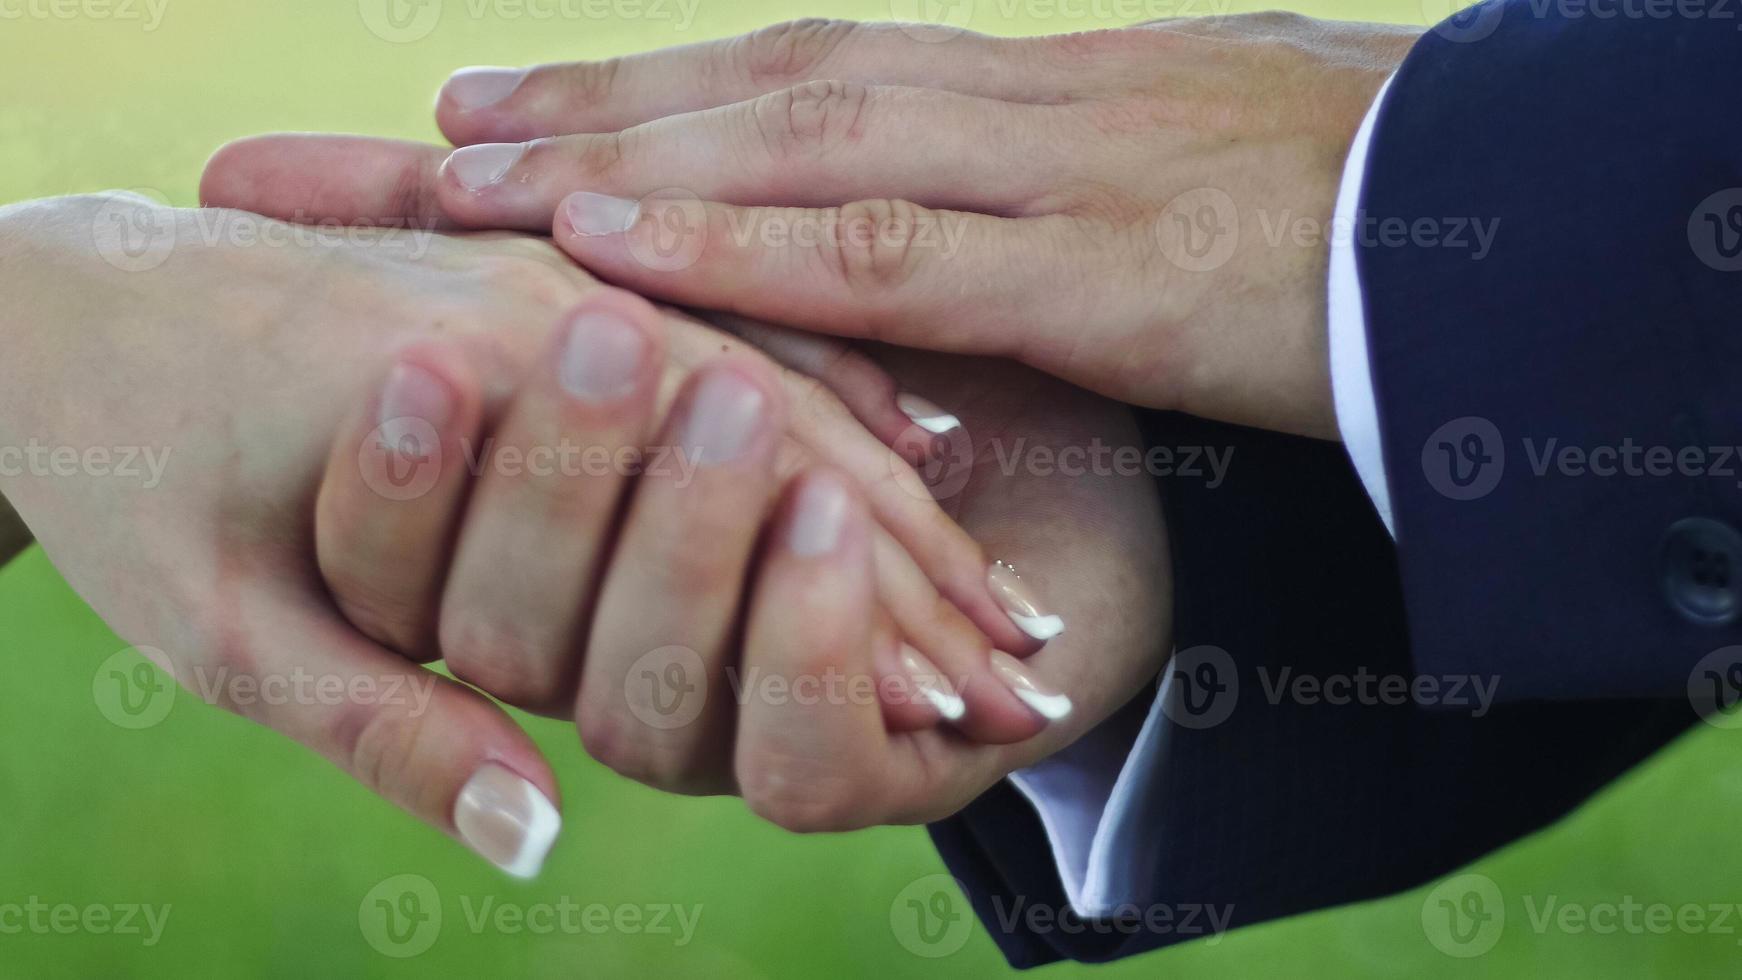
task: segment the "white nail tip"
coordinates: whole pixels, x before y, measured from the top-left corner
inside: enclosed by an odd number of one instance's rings
[[[1020,688],[1012,688],[1015,695],[1034,711],[1050,721],[1058,721],[1068,716],[1074,708],[1069,697],[1063,694],[1045,695],[1033,690]]]
[[[965,716],[965,703],[961,697],[933,688],[922,688],[921,693],[946,721],[957,722]]]
[[[559,812],[539,790],[529,782],[523,785],[529,817],[520,851],[513,860],[501,866],[503,871],[517,878],[530,879],[538,875],[561,830],[562,821]]]
[[[897,407],[916,425],[934,434],[942,434],[961,427],[960,420],[937,405],[919,396],[906,393],[897,396]]]
[[[1007,611],[1010,618],[1024,633],[1037,640],[1049,640],[1063,633],[1065,628],[1064,620],[1058,615],[1034,616],[1027,616]]]

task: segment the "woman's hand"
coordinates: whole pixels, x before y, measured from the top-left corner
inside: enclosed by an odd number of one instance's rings
[[[1157,670],[1168,640],[1167,549],[1150,479],[1094,470],[1067,479],[1031,464],[1071,446],[1134,444],[1130,410],[1007,363],[960,363],[939,355],[885,352],[901,380],[951,394],[954,425],[939,433],[934,482],[966,524],[1014,554],[1044,556],[1035,579],[1064,593],[1085,621],[1027,661],[992,652],[990,677],[944,672],[906,642],[885,608],[906,602],[879,582],[874,523],[854,482],[831,469],[776,460],[782,397],[767,367],[744,356],[719,357],[690,374],[668,406],[655,397],[665,330],[646,303],[608,292],[582,302],[549,343],[549,352],[497,419],[446,411],[417,438],[400,422],[383,438],[380,403],[420,371],[420,385],[472,390],[464,361],[428,344],[390,369],[383,394],[360,405],[335,441],[320,494],[316,533],[321,566],[340,601],[436,582],[443,649],[452,664],[503,659],[490,674],[561,677],[587,751],[620,773],[662,790],[691,793],[741,793],[754,811],[791,830],[834,830],[936,819],[959,808],[1008,771],[1051,754],[1123,703]],[[1019,745],[991,747],[937,726],[941,718],[965,730],[987,683],[1023,703],[1040,735]],[[801,363],[822,362],[801,344],[839,345],[825,338],[771,335],[772,328],[736,322],[731,327]],[[466,443],[484,447],[482,468],[421,474],[431,457],[460,456]],[[598,459],[640,458],[645,466],[565,469],[550,463],[560,449]]]
[[[119,634],[138,644],[196,696],[231,708],[313,747],[385,797],[519,871],[543,858],[538,846],[503,861],[498,843],[505,827],[554,827],[555,779],[531,742],[486,696],[422,670],[389,646],[361,635],[334,608],[313,557],[315,497],[333,433],[388,365],[433,341],[463,361],[477,382],[459,411],[492,418],[520,383],[563,311],[605,291],[546,242],[504,235],[461,238],[399,228],[298,228],[232,210],[175,211],[124,194],[28,203],[0,211],[0,290],[6,295],[5,358],[0,359],[0,446],[18,448],[27,465],[0,478],[0,487],[68,581]],[[931,556],[961,565],[948,535],[957,534],[978,589],[987,592],[984,558],[921,492],[892,478],[904,465],[816,391],[814,383],[766,365],[792,408],[783,441],[800,442],[808,418],[818,458],[849,474],[874,470],[881,482],[863,491],[873,535],[927,534],[905,568],[910,581]],[[966,636],[984,677],[986,642],[952,603],[934,597],[925,610],[938,636]],[[972,692],[995,703],[979,717],[996,726],[999,710],[1032,732],[1033,714],[1005,687],[986,681]],[[667,318],[665,329],[714,346],[736,343],[689,321]],[[1026,639],[990,596],[981,600],[1008,631]],[[879,515],[900,512],[917,522],[892,532]]]
[[[462,71],[438,99],[438,119],[459,150],[370,176],[409,217],[443,217],[461,226],[553,229],[557,243],[598,275],[650,297],[906,346],[1011,357],[1123,401],[1324,437],[1335,437],[1326,348],[1325,286],[1329,237],[1364,232],[1330,225],[1343,158],[1377,90],[1414,40],[1414,30],[1268,14],[1166,21],[1120,30],[1024,40],[808,20],[732,39],[601,62]],[[305,187],[316,182],[319,142],[232,146],[207,173],[206,194],[224,200],[250,170]]]

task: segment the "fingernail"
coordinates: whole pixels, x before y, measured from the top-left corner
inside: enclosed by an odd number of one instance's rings
[[[459,69],[444,84],[442,92],[460,108],[469,111],[492,105],[505,99],[516,89],[526,75],[525,69],[485,66],[476,66]]]
[[[464,841],[481,855],[509,874],[519,878],[532,878],[538,874],[561,829],[561,818],[557,810],[535,785],[500,765],[490,763],[481,767],[463,788],[455,805],[454,823]]]
[[[383,388],[378,407],[377,437],[383,448],[410,458],[428,458],[439,452],[440,432],[450,423],[455,407],[455,397],[447,383],[425,368],[409,363],[401,363],[393,368]]]
[[[578,398],[594,402],[606,402],[622,398],[634,390],[647,349],[647,342],[642,332],[616,315],[602,312],[587,312],[575,317],[569,326],[567,339],[560,357],[559,378],[564,389]]]
[[[900,661],[902,668],[913,682],[919,695],[935,708],[945,720],[953,722],[965,717],[965,703],[961,697],[949,690],[948,681],[935,665],[918,650],[909,644],[903,643],[900,648]]]
[[[700,465],[718,465],[735,459],[751,445],[757,433],[759,421],[765,409],[766,397],[761,389],[734,371],[714,370],[699,383],[691,402],[683,436],[683,446],[692,456],[692,461]]]
[[[1058,721],[1068,716],[1074,707],[1068,696],[1043,685],[1036,679],[1026,664],[1005,652],[993,650],[990,657],[992,670],[1011,690],[1018,698],[1039,715],[1049,721]]]
[[[849,507],[848,493],[838,479],[827,473],[809,477],[799,489],[788,531],[788,548],[793,554],[803,557],[814,557],[832,552],[838,545]]]
[[[1041,640],[1048,640],[1061,634],[1066,626],[1061,617],[1043,612],[1035,596],[1017,575],[1014,567],[1002,561],[997,561],[989,568],[988,585],[993,595],[1016,625],[1031,637]]]
[[[525,143],[488,143],[458,148],[450,155],[445,165],[466,189],[475,191],[498,183],[525,153]]]
[[[564,206],[571,225],[578,235],[590,237],[622,233],[633,227],[640,213],[639,202],[585,191],[572,194],[565,200]]]
[[[959,419],[936,404],[920,396],[909,393],[901,393],[896,398],[897,407],[915,424],[929,432],[936,434],[941,434],[961,426]]]

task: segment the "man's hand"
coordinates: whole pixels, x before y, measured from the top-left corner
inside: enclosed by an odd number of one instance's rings
[[[1412,30],[1269,14],[1160,22],[1127,29],[1046,38],[916,37],[908,26],[799,21],[735,39],[602,62],[460,72],[438,100],[438,120],[460,148],[444,159],[433,152],[370,178],[394,209],[469,226],[552,230],[559,245],[600,276],[654,298],[753,316],[807,329],[941,350],[1008,356],[1120,400],[1318,436],[1335,436],[1325,337],[1327,244],[1339,175],[1352,137],[1379,87],[1415,39]],[[231,147],[207,170],[206,196],[232,204],[244,185],[280,184],[331,195],[331,145],[271,139]]]

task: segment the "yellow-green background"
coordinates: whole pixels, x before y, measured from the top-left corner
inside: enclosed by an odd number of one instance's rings
[[[71,594],[39,551],[0,572],[0,902],[172,905],[160,945],[114,935],[0,935],[0,977],[537,977],[892,977],[997,975],[1006,968],[982,929],[956,954],[933,960],[913,955],[891,933],[890,906],[904,886],[942,868],[920,829],[891,829],[833,838],[797,838],[756,823],[736,801],[667,798],[619,780],[587,759],[563,725],[531,723],[564,782],[567,828],[539,882],[513,885],[437,833],[411,822],[302,749],[182,696],[163,724],[133,732],[107,722],[92,700],[92,674],[123,645]],[[515,17],[446,0],[435,31],[413,43],[389,43],[367,29],[357,0],[166,0],[158,28],[118,16],[121,0],[0,0],[0,202],[109,187],[147,187],[192,206],[201,162],[223,140],[266,130],[333,130],[436,139],[429,109],[436,86],[456,66],[590,58],[732,34],[805,14],[886,20],[889,3],[834,0],[699,0],[694,23],[680,31],[668,20]],[[1739,935],[1535,933],[1523,901],[1708,903],[1742,900],[1734,812],[1742,798],[1735,736],[1704,726],[1558,827],[1476,865],[1505,895],[1507,922],[1499,944],[1480,958],[1454,959],[1427,942],[1420,919],[1425,891],[1306,916],[1100,968],[1053,967],[1051,975],[1120,977],[1441,976],[1719,977],[1742,973]],[[699,932],[686,948],[654,935],[476,935],[465,927],[460,901],[668,903],[702,906]],[[408,871],[428,876],[443,896],[446,925],[428,952],[391,960],[368,945],[359,926],[359,903],[378,881]],[[1000,0],[978,0],[973,26],[996,33],[1045,33],[1119,24],[1118,15],[1170,12],[1165,0],[1038,0],[1013,6],[1042,16],[1002,18]],[[1295,9],[1325,17],[1422,23],[1444,0],[1315,0]],[[1222,0],[1179,0],[1172,10],[1211,13]]]

